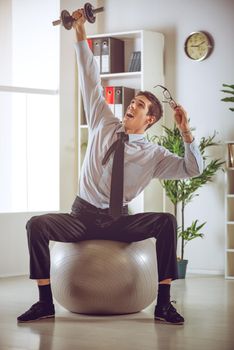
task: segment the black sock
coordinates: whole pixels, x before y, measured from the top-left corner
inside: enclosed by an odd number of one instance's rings
[[[159,284],[158,293],[157,305],[164,305],[169,303],[170,301],[170,284]]]
[[[38,286],[39,290],[39,301],[42,301],[48,304],[53,304],[53,298],[52,296],[51,285],[50,284],[46,285]]]

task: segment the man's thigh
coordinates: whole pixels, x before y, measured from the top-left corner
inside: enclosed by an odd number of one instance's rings
[[[152,237],[157,237],[157,233],[161,228],[165,220],[167,214],[163,213],[147,212],[149,213],[140,213],[132,215],[121,216],[119,219],[111,221],[108,225],[107,223],[102,224],[101,219],[99,224],[97,224],[95,232],[89,232],[89,239],[105,239],[122,241],[127,242],[131,242],[143,240]]]
[[[44,215],[36,216],[32,217],[27,224],[27,228],[29,236],[38,237],[38,238],[42,235],[46,235],[47,239],[54,241],[63,242],[75,242],[86,239],[87,231],[86,226],[82,220],[79,216],[73,216],[67,213],[49,213]]]

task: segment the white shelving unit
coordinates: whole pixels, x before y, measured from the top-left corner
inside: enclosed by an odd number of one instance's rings
[[[225,242],[225,278],[230,279],[234,279],[234,167],[230,166],[227,155],[227,164],[225,176],[226,178],[225,204]],[[226,147],[229,143],[234,144],[234,140],[226,142]]]
[[[164,84],[163,56],[164,48],[164,35],[156,32],[141,30],[126,32],[108,33],[90,36],[87,38],[94,38],[111,37],[123,40],[125,44],[125,55],[124,59],[125,65],[125,71],[121,73],[107,74],[100,74],[103,87],[108,86],[123,86],[135,89],[136,90],[146,90],[154,92],[153,87],[157,84]],[[85,153],[85,146],[88,141],[88,128],[85,123],[82,100],[78,81],[78,175],[79,177]],[[135,72],[128,72],[128,68],[133,51],[141,51],[141,71]],[[130,203],[129,207],[132,213],[143,212],[145,206],[144,193],[142,193]],[[154,185],[155,198],[157,198],[161,204],[161,211],[163,207],[163,192],[160,184]],[[161,132],[161,127],[156,124],[150,128],[151,132]]]

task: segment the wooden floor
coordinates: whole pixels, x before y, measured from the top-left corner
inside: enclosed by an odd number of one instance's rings
[[[28,350],[86,350],[90,349],[94,350],[158,350],[204,350],[234,350],[234,280],[226,280],[221,276],[203,276],[189,275],[186,280],[174,281],[172,289],[172,299],[176,299],[177,303],[176,307],[183,315],[186,321],[183,326],[179,326],[156,323],[153,319],[154,303],[140,313],[121,316],[111,316],[97,317],[72,314],[55,303],[57,312],[55,320],[46,320],[23,324],[17,324],[16,317],[27,309],[37,298],[37,289],[33,282],[24,277],[4,278],[0,279],[0,350]]]

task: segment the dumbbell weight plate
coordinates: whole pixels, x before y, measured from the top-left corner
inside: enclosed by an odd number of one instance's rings
[[[63,10],[61,13],[61,19],[64,27],[69,30],[73,27],[72,26],[74,20],[70,14],[67,10]]]
[[[95,22],[96,18],[93,12],[93,6],[89,3],[85,3],[84,8],[84,13],[86,18],[88,22],[93,23]]]

